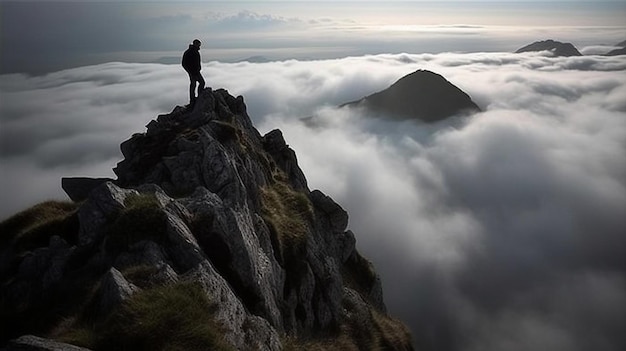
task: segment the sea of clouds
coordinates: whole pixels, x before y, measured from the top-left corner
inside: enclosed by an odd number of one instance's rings
[[[350,229],[355,232],[359,249],[373,261],[382,279],[388,311],[411,326],[417,348],[441,350],[626,350],[626,258],[626,58],[594,56],[553,58],[545,54],[467,53],[373,55],[326,60],[255,63],[204,63],[203,73],[208,85],[244,96],[251,118],[262,133],[279,127],[295,152],[312,189],[322,189],[350,213]],[[111,169],[122,158],[118,145],[159,115],[187,102],[187,76],[178,65],[108,63],[35,76],[12,74],[0,76],[0,194],[0,219],[47,198],[64,198],[59,182],[62,176],[113,176]],[[454,118],[432,125],[363,117],[360,111],[335,107],[383,89],[404,75],[424,68],[440,74],[469,94],[484,111],[468,118]],[[314,115],[314,127],[300,120]]]

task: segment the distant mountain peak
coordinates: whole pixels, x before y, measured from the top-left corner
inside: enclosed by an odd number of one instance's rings
[[[613,56],[626,55],[626,47],[623,45],[621,46],[623,47],[616,49],[612,50],[605,54],[605,56]],[[623,42],[619,44],[625,44],[626,44],[626,42]]]
[[[570,43],[565,43],[549,39],[547,40],[534,42],[534,43],[527,45],[517,50],[516,53],[531,52],[550,51],[554,56],[559,57],[582,56],[582,55],[574,45]]]
[[[386,89],[358,100],[341,106],[360,106],[372,112],[399,119],[414,119],[429,122],[439,121],[452,116],[466,114],[480,111],[479,107],[474,103],[469,95],[438,74],[427,70],[418,70],[401,78]]]

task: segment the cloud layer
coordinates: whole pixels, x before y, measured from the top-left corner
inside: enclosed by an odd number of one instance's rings
[[[359,247],[374,262],[382,277],[389,311],[411,326],[418,348],[438,350],[620,350],[626,348],[622,333],[626,326],[626,235],[626,159],[626,61],[619,57],[550,58],[539,54],[478,53],[474,54],[373,55],[332,60],[226,64],[212,61],[202,70],[209,86],[227,88],[232,94],[244,96],[251,116],[262,133],[279,127],[295,151],[311,186],[329,194],[350,212],[350,228],[356,233]],[[158,115],[186,102],[187,78],[178,66],[112,63],[57,72],[43,76],[0,75],[0,107],[1,217],[48,197],[61,197],[60,177],[72,175],[112,176],[111,168],[121,159],[118,144]],[[334,107],[380,90],[416,69],[428,69],[441,74],[470,95],[485,111],[467,119],[453,119],[434,125],[363,118],[358,111]],[[313,129],[298,119],[316,114],[319,124]]]

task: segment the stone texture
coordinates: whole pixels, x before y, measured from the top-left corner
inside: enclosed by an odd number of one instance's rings
[[[233,97],[224,90],[206,89],[199,97],[193,109],[178,107],[148,123],[146,133],[135,134],[120,146],[125,159],[114,168],[118,179],[101,183],[89,190],[77,213],[79,223],[74,245],[56,235],[45,245],[21,256],[7,294],[18,301],[20,294],[32,297],[34,282],[46,282],[38,293],[48,294],[47,286],[52,286],[62,278],[79,285],[86,277],[95,276],[100,288],[97,297],[100,320],[139,290],[179,282],[194,282],[199,284],[216,309],[214,316],[224,327],[226,340],[237,350],[282,350],[282,336],[314,337],[337,331],[347,315],[342,307],[346,298],[344,276],[346,269],[368,278],[359,281],[355,291],[363,302],[355,305],[384,311],[380,282],[368,262],[360,257],[355,249],[355,235],[348,229],[348,213],[328,196],[318,190],[310,191],[294,151],[288,146],[279,130],[275,130],[262,137],[253,126],[241,97]],[[311,213],[301,219],[302,232],[278,232],[275,224],[270,222],[261,193],[275,185],[280,185],[310,204]],[[132,194],[134,205],[126,202]]]
[[[265,340],[279,340],[276,330],[270,326],[268,322],[259,322],[260,318],[255,318],[247,313],[245,308],[239,298],[234,294],[227,281],[218,273],[210,262],[204,261],[184,276],[184,279],[200,283],[210,300],[216,303],[217,308],[216,319],[222,323],[226,330],[225,339],[238,350],[245,349],[256,349],[252,346],[261,340],[256,336],[263,335]],[[269,348],[263,348],[260,350],[281,350],[281,343],[263,342]]]
[[[116,307],[123,301],[131,297],[139,288],[128,282],[124,277],[121,272],[114,268],[112,268],[101,278],[100,293],[100,308],[104,311],[109,311]]]
[[[281,131],[277,129],[275,129],[264,135],[262,140],[264,149],[266,151],[272,156],[272,158],[279,168],[283,170],[287,175],[293,187],[297,190],[308,190],[307,182],[305,177],[298,165],[295,152],[287,145]]]
[[[78,202],[86,200],[88,197],[90,192],[97,187],[106,182],[114,180],[110,178],[100,178],[78,177],[63,177],[61,181],[62,188],[70,198],[73,201]]]
[[[138,194],[136,190],[120,188],[111,182],[105,182],[91,191],[87,200],[80,208],[78,212],[80,227],[78,237],[80,246],[87,246],[95,243],[102,239],[104,234],[103,229],[110,219],[115,218],[125,207],[124,202],[127,196],[131,194]]]

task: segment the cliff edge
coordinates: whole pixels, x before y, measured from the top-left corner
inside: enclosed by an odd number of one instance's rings
[[[410,335],[406,327],[387,315],[379,279],[372,265],[355,250],[355,236],[348,228],[348,213],[320,190],[311,190],[293,152],[278,129],[261,136],[251,123],[242,97],[232,97],[226,90],[204,90],[193,108],[178,107],[148,123],[146,132],[136,134],[120,145],[124,158],[114,170],[118,179],[65,178],[62,185],[74,202],[46,202],[26,210],[0,223],[0,273],[2,288],[0,303],[0,343],[9,351],[36,344],[103,350],[125,349],[142,350],[180,349],[191,350],[319,350],[330,349],[363,350],[412,350]]]

